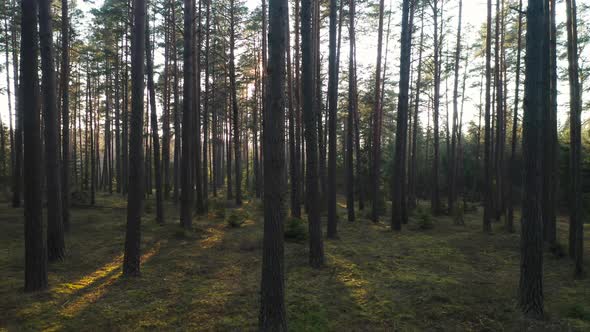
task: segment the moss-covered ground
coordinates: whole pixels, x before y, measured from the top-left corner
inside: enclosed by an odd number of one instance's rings
[[[38,330],[104,331],[153,330],[246,331],[256,330],[261,259],[262,220],[260,202],[247,202],[237,215],[246,221],[231,228],[226,219],[235,212],[222,201],[212,203],[209,215],[194,218],[194,230],[186,232],[179,228],[177,210],[172,203],[166,203],[166,223],[161,227],[154,222],[153,202],[147,202],[142,225],[142,277],[137,279],[126,279],[120,276],[125,225],[125,201],[113,196],[99,195],[96,207],[72,208],[72,228],[67,237],[67,260],[49,265],[49,290],[29,295],[23,292],[23,210],[10,208],[3,202],[0,209],[0,331]],[[289,329],[295,331],[417,331],[421,330],[460,331],[515,331],[590,330],[590,277],[578,281],[572,277],[573,266],[570,259],[547,252],[545,256],[545,302],[547,319],[537,323],[522,318],[515,301],[519,277],[519,235],[504,232],[500,224],[494,224],[494,234],[488,235],[481,233],[481,213],[465,214],[465,226],[458,226],[448,217],[432,218],[432,229],[422,229],[414,216],[400,234],[391,232],[386,223],[374,224],[361,218],[355,223],[346,222],[344,205],[340,204],[339,240],[325,240],[326,267],[318,270],[307,267],[307,242],[287,242],[286,247],[286,297]],[[559,224],[560,243],[567,243],[567,226],[564,218]],[[590,228],[586,225],[586,262],[590,261]]]

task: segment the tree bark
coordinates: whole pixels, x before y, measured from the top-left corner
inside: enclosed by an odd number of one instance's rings
[[[451,149],[451,154],[449,157],[451,168],[451,175],[448,202],[448,212],[450,216],[455,212],[456,189],[457,175],[456,171],[457,155],[456,148],[457,136],[461,134],[458,131],[458,117],[459,73],[460,66],[461,46],[462,10],[462,0],[459,0],[459,6],[458,23],[456,43],[454,73],[453,102],[453,119],[452,126]]]
[[[522,211],[520,281],[519,290],[519,303],[524,314],[532,318],[542,318],[544,313],[543,304],[543,238],[542,199],[543,188],[542,177],[542,153],[543,145],[542,141],[543,133],[542,127],[543,115],[546,105],[546,100],[545,80],[548,78],[544,69],[548,60],[548,28],[544,17],[546,8],[543,0],[530,0],[528,5],[527,14],[526,56],[525,61],[525,95],[523,129],[524,181],[524,197]]]
[[[232,96],[233,126],[233,134],[235,161],[235,179],[236,183],[235,192],[235,201],[239,207],[242,203],[242,193],[241,188],[242,174],[241,161],[240,134],[239,111],[237,96],[235,65],[234,53],[235,43],[235,0],[230,0],[230,54],[229,64],[230,74],[230,86]]]
[[[337,56],[337,0],[330,0],[329,4],[330,8],[329,37],[329,79],[328,83],[329,117],[329,139],[328,172],[328,201],[328,207],[327,238],[337,238],[337,232],[336,192],[336,148],[337,144],[336,131],[337,114],[338,80],[337,73],[338,69]]]
[[[373,222],[377,222],[379,217],[379,199],[381,150],[381,120],[382,116],[381,95],[381,61],[383,38],[383,27],[384,5],[384,0],[380,0],[379,5],[378,41],[375,79],[374,110],[373,108],[372,143],[373,147],[372,156],[372,168],[371,189],[372,207],[371,218]]]
[[[159,225],[164,223],[163,197],[162,190],[162,165],[160,161],[160,144],[158,128],[158,123],[156,109],[156,98],[153,75],[153,62],[149,37],[149,20],[146,14],[145,41],[146,45],[145,50],[146,58],[147,82],[149,95],[151,114],[151,125],[153,148],[153,162],[155,170],[156,208],[156,221]]]
[[[557,150],[558,146],[557,137],[557,61],[556,38],[555,7],[555,0],[546,0],[549,2],[548,7],[548,13],[546,13],[546,20],[548,21],[549,45],[549,60],[547,63],[547,76],[548,74],[547,86],[549,91],[547,95],[548,101],[544,115],[544,119],[543,124],[545,128],[543,137],[544,141],[543,145],[544,155],[543,170],[544,174],[543,179],[544,194],[543,199],[543,221],[544,239],[549,245],[553,245],[557,241],[556,236],[556,191],[557,179],[559,175],[557,171],[558,165],[558,157]]]
[[[177,33],[175,28],[176,24],[176,11],[173,4],[171,4],[172,10],[171,18],[173,27],[171,40],[172,44],[173,68],[173,81],[174,123],[174,167],[173,176],[174,176],[173,183],[174,187],[173,196],[174,202],[177,204],[180,198],[181,176],[181,164],[182,160],[181,155],[181,143],[183,135],[181,132],[181,116],[179,92],[179,80],[178,57],[176,42]]]
[[[405,223],[403,210],[405,201],[404,196],[404,185],[406,174],[406,158],[404,145],[406,141],[409,103],[408,97],[409,93],[411,57],[411,39],[412,29],[410,19],[410,0],[404,0],[402,9],[401,36],[400,67],[400,75],[398,101],[396,138],[395,147],[393,177],[394,181],[392,187],[393,198],[392,199],[392,213],[391,226],[392,230],[400,231],[402,223]]]
[[[184,69],[183,103],[182,140],[182,149],[181,184],[182,188],[181,197],[181,210],[180,215],[181,225],[186,229],[191,229],[192,223],[193,186],[191,172],[192,131],[193,93],[193,40],[192,36],[194,12],[193,0],[184,0]]]
[[[484,153],[484,202],[483,225],[483,231],[487,233],[491,232],[492,197],[491,164],[491,148],[492,144],[491,135],[491,84],[491,31],[492,17],[491,0],[488,0],[487,7],[486,44],[486,79],[485,106]]]
[[[324,254],[321,223],[319,206],[318,173],[318,145],[317,116],[319,110],[314,108],[313,91],[314,87],[313,82],[314,71],[312,66],[313,62],[313,56],[312,47],[313,39],[311,25],[311,14],[312,0],[302,0],[301,7],[301,31],[302,63],[302,89],[303,113],[305,128],[306,150],[306,163],[307,168],[306,175],[306,192],[308,208],[308,216],[310,240],[310,265],[316,269],[324,265]]]
[[[581,104],[581,87],[579,78],[577,16],[576,0],[566,0],[567,17],[568,63],[568,73],[570,89],[570,201],[569,238],[570,254],[572,251],[575,262],[575,267],[574,271],[575,275],[579,277],[583,275],[583,250],[584,228],[582,216],[581,173]]]
[[[62,105],[61,111],[62,115],[62,174],[61,179],[62,183],[61,187],[62,195],[61,203],[63,207],[62,212],[63,222],[63,226],[66,231],[70,228],[70,215],[69,211],[70,201],[70,178],[71,174],[70,165],[70,126],[69,103],[69,78],[70,74],[69,43],[69,23],[68,0],[61,0],[61,7],[62,19],[61,26],[61,66],[60,81]]]
[[[507,198],[508,210],[506,222],[506,230],[512,234],[514,231],[514,206],[516,198],[516,190],[514,183],[521,171],[517,168],[516,161],[517,131],[518,123],[518,115],[520,87],[521,60],[522,46],[522,30],[523,22],[522,0],[519,0],[518,15],[517,59],[516,68],[515,88],[514,107],[513,113],[512,136],[511,146],[510,169],[508,178],[507,189],[508,196]]]
[[[42,73],[42,88],[43,112],[45,139],[45,155],[47,190],[47,252],[49,261],[58,261],[63,259],[65,254],[64,227],[62,216],[62,203],[59,156],[59,134],[56,89],[52,26],[50,2],[46,0],[39,0],[39,31],[41,51]]]
[[[123,268],[123,275],[130,277],[140,276],[140,254],[141,232],[140,228],[144,193],[143,182],[143,140],[142,134],[144,110],[144,65],[146,22],[146,5],[145,0],[134,0],[133,11],[134,18],[132,38],[132,106],[130,118],[129,153],[129,169],[127,219]]]
[[[349,0],[349,68],[348,79],[349,83],[348,96],[348,106],[346,138],[346,177],[347,199],[347,205],[348,221],[352,222],[355,221],[354,190],[355,185],[353,156],[354,148],[353,139],[355,131],[353,127],[357,104],[356,78],[355,57],[355,0]],[[357,157],[357,165],[361,162]]]
[[[261,306],[259,320],[259,327],[261,331],[287,331],[285,300],[284,257],[284,221],[286,216],[284,203],[286,192],[286,166],[284,150],[285,142],[285,124],[284,120],[285,98],[285,54],[287,43],[288,24],[284,24],[288,14],[288,0],[271,0],[269,4],[270,15],[269,36],[269,46],[270,54],[268,68],[269,87],[267,96],[269,108],[264,115],[264,169],[265,183],[264,194],[264,222],[263,255],[261,286]]]
[[[433,136],[434,154],[432,168],[432,184],[431,189],[432,193],[431,204],[431,210],[434,215],[438,215],[441,211],[439,185],[439,167],[440,161],[439,152],[440,148],[439,119],[440,91],[441,70],[440,59],[442,36],[439,36],[439,27],[438,0],[433,0],[433,7],[434,31],[434,98],[433,102],[434,106],[433,113]]]
[[[25,205],[24,212],[25,222],[24,226],[25,250],[25,283],[24,288],[25,292],[32,292],[46,289],[48,284],[47,271],[47,255],[46,246],[43,236],[41,172],[41,145],[39,91],[39,83],[37,74],[38,68],[37,2],[33,0],[21,0],[21,74],[20,78],[21,90],[27,92],[27,98],[21,98],[22,111],[24,147],[24,173],[27,175],[24,180],[24,197]]]
[[[206,0],[206,30],[205,53],[205,92],[204,101],[203,124],[203,178],[202,182],[203,202],[203,207],[204,211],[208,211],[208,195],[209,191],[208,186],[209,182],[208,178],[209,174],[208,163],[209,123],[209,105],[210,91],[209,76],[210,64],[209,60],[210,46],[210,28],[211,0]]]
[[[409,207],[413,208],[417,206],[416,184],[417,166],[417,160],[418,156],[417,154],[418,132],[418,118],[420,103],[420,97],[422,85],[422,61],[423,51],[424,29],[424,6],[422,6],[421,13],[421,17],[420,40],[418,44],[419,51],[417,73],[418,75],[416,83],[416,87],[414,101],[414,108],[412,126],[412,144],[411,155],[409,164],[408,187],[408,196]]]

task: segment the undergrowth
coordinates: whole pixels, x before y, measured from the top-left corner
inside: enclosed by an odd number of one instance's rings
[[[515,300],[519,277],[519,232],[507,234],[500,223],[493,223],[494,235],[482,234],[481,215],[470,203],[462,217],[465,226],[456,225],[455,216],[431,216],[425,204],[411,214],[409,224],[400,232],[391,232],[386,212],[376,224],[362,217],[351,223],[344,218],[338,223],[339,241],[325,241],[326,266],[321,269],[308,268],[307,249],[307,217],[287,219],[285,225],[285,286],[288,323],[291,331],[385,331],[446,330],[451,331],[590,330],[590,278],[577,280],[572,277],[572,264],[568,258],[558,259],[547,250],[545,261],[545,305],[549,320],[532,323],[522,318]],[[242,207],[236,207],[222,199],[209,201],[209,216],[195,216],[192,229],[184,230],[180,228],[176,206],[169,202],[165,204],[166,223],[161,227],[154,222],[154,203],[148,201],[142,224],[142,276],[134,280],[121,277],[122,254],[124,243],[126,202],[121,197],[98,194],[96,207],[72,208],[71,231],[66,235],[67,258],[62,262],[49,265],[49,289],[43,293],[23,294],[23,210],[9,208],[7,201],[0,204],[0,330],[91,330],[95,331],[140,330],[255,331],[258,319],[263,226],[261,202],[247,200]],[[558,227],[559,243],[567,243],[567,223],[559,222]],[[338,213],[346,216],[346,206],[340,199]],[[239,227],[231,227],[233,217]]]

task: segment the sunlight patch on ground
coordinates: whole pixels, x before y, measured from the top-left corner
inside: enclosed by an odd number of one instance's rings
[[[64,303],[60,312],[64,316],[70,317],[74,316],[89,305],[95,302],[103,296],[111,285],[119,279],[122,275],[122,271],[117,269],[114,273],[115,268],[111,269],[112,274],[104,274],[108,277],[103,282],[98,285],[91,291],[82,295],[73,301]],[[157,242],[152,248],[144,253],[141,257],[141,263],[144,264],[160,250],[160,242]],[[117,267],[121,267],[120,263]]]
[[[200,245],[202,249],[208,249],[213,247],[219,244],[223,240],[225,233],[225,232],[219,229],[220,228],[211,227],[204,230],[207,234],[205,238],[200,241]]]
[[[344,258],[328,254],[329,261],[336,269],[336,278],[349,289],[352,297],[359,306],[365,306],[368,302],[368,293],[367,289],[368,285],[368,281],[366,280],[360,275],[358,266],[354,263]]]
[[[99,280],[107,276],[116,269],[120,268],[123,260],[123,254],[117,256],[110,262],[102,266],[102,267],[88,275],[85,276],[78,280],[73,282],[63,283],[58,285],[54,287],[51,291],[58,294],[66,294],[66,295],[75,293],[77,291],[82,290],[90,286]]]

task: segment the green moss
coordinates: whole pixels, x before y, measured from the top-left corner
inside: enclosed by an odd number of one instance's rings
[[[566,314],[567,317],[581,320],[590,322],[590,307],[587,307],[581,304],[575,304],[568,307]]]
[[[247,331],[256,330],[258,317],[263,227],[263,217],[258,201],[250,201],[240,208],[226,210],[226,200],[220,200],[219,207],[245,221],[237,228],[228,227],[224,221],[212,215],[193,219],[194,230],[185,231],[179,227],[177,206],[165,201],[165,225],[156,225],[150,213],[142,221],[142,277],[128,280],[120,275],[124,242],[126,202],[117,195],[98,194],[96,207],[73,208],[71,230],[66,236],[67,256],[65,261],[49,265],[49,291],[32,294],[23,294],[23,210],[0,205],[0,330],[89,330],[154,330]],[[465,225],[459,227],[452,216],[430,217],[436,228],[428,232],[418,229],[418,214],[412,216],[409,224],[399,233],[390,231],[384,217],[382,222],[374,223],[363,220],[353,223],[342,220],[338,225],[340,241],[325,241],[326,266],[320,269],[309,268],[305,238],[298,238],[307,231],[307,223],[296,219],[287,219],[284,231],[295,228],[299,244],[288,241],[285,246],[285,282],[287,317],[290,331],[376,331],[467,330],[471,331],[522,330],[590,330],[590,279],[573,279],[570,260],[554,259],[548,250],[544,273],[546,289],[545,304],[550,320],[524,326],[515,298],[519,276],[519,233],[509,234],[502,231],[503,225],[496,224],[493,237],[481,232],[481,213],[464,214]],[[559,242],[567,243],[567,223],[558,223]],[[338,213],[346,215],[345,204],[340,200]],[[421,205],[419,210],[427,211],[427,206]]]

